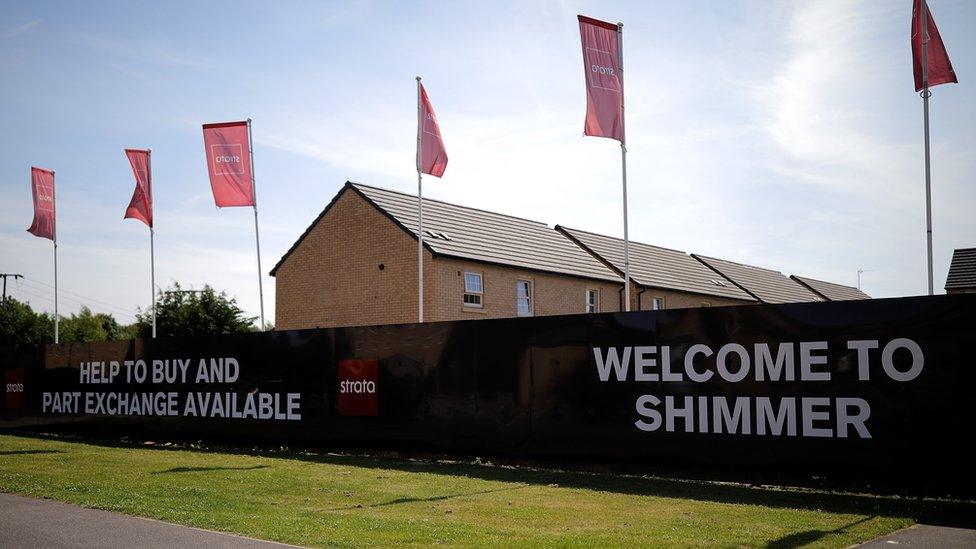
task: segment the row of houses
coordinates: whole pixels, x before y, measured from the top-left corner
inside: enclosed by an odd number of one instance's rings
[[[434,321],[624,311],[623,240],[559,225],[552,227],[540,222],[424,198],[424,320]],[[417,196],[362,184],[348,182],[270,271],[276,280],[276,326],[279,330],[415,322],[418,316]],[[863,299],[870,297],[853,287],[796,276],[788,277],[778,271],[632,241],[630,246],[631,310],[644,310],[729,305]]]

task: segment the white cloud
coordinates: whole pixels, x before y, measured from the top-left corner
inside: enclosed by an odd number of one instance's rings
[[[13,28],[4,30],[0,30],[0,39],[9,39],[29,33],[41,23],[37,20],[33,20],[22,24]]]

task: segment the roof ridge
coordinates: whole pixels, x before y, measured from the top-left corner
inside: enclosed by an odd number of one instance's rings
[[[446,205],[484,213],[518,220],[549,227],[547,223],[517,216],[473,207],[431,198],[423,197],[424,202],[434,202]],[[381,191],[400,195],[416,199],[417,195],[397,190],[351,181],[346,181],[351,185],[358,187],[364,187]]]
[[[554,227],[558,230],[560,228],[566,231],[571,231],[583,233],[595,236],[613,239],[623,241],[623,239],[619,237],[597,233],[590,231],[568,227],[558,224]],[[634,240],[628,240],[632,244],[636,244],[669,251],[677,252],[688,255],[688,252],[674,248],[671,248]]]

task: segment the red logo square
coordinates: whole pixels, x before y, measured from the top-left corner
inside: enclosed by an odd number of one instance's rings
[[[5,370],[4,389],[4,394],[5,408],[10,409],[18,409],[24,406],[24,369]]]
[[[366,359],[364,360],[340,360],[338,364],[339,414],[353,416],[376,416],[378,408],[378,362],[374,359]]]

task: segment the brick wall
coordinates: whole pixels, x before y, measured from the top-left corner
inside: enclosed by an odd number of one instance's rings
[[[413,322],[417,320],[416,286],[417,272],[417,242],[387,217],[353,191],[347,188],[276,272],[276,330],[345,326]]]
[[[512,317],[517,316],[516,284],[518,280],[529,280],[532,284],[533,316],[585,313],[585,290],[594,289],[599,291],[600,312],[618,311],[620,302],[618,295],[623,283],[613,283],[507,267],[449,258],[440,257],[435,259],[430,297],[425,306],[430,312],[429,319],[445,320]],[[481,273],[484,287],[483,308],[466,307],[462,301],[465,272]]]
[[[640,297],[640,310],[651,310],[653,297],[664,298],[664,309],[687,308],[706,306],[722,306],[752,304],[757,302],[742,300],[677,291],[653,288],[647,288]],[[632,284],[631,295],[632,310],[637,310],[637,301],[640,288]]]

